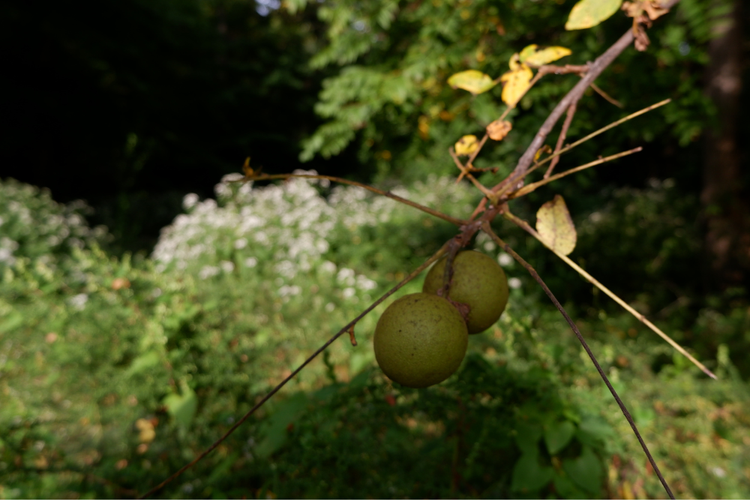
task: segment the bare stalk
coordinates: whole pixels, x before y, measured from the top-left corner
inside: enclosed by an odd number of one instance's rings
[[[534,229],[525,221],[517,217],[508,211],[504,211],[503,216],[507,219],[513,222],[533,236],[543,244],[558,257],[575,270],[588,281],[598,288],[663,339],[711,378],[717,379],[716,375],[714,374],[666,334],[652,323],[643,315],[629,305],[565,255],[548,246]]]
[[[596,359],[593,353],[575,324],[551,291],[544,282],[532,266],[529,264],[506,243],[495,234],[492,230],[488,222],[485,221],[481,229],[490,236],[501,247],[526,269],[543,289],[547,295],[568,323],[594,365],[600,376],[613,396],[637,438],[652,467],[670,498],[674,499],[672,492],[651,454],[636,425],[632,417],[624,404]]]
[[[385,196],[394,200],[412,207],[458,226],[465,225],[468,221],[458,219],[428,207],[422,205],[394,194],[389,191],[385,191],[362,183],[332,176],[308,174],[261,174],[245,178],[236,182],[245,182],[255,180],[270,180],[295,178],[324,179],[343,184],[351,185],[362,188],[377,194]]]

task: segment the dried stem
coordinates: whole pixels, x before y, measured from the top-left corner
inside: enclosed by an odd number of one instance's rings
[[[676,350],[687,358],[707,375],[713,379],[717,379],[716,375],[709,370],[700,362],[691,355],[665,333],[648,320],[645,316],[630,306],[570,259],[547,245],[535,230],[525,221],[519,218],[506,210],[502,213],[505,218],[513,222],[533,236],[587,280],[598,288],[640,321],[656,333]]]
[[[630,28],[622,37],[594,62],[589,65],[589,69],[581,79],[556,106],[545,121],[520,159],[512,174],[506,179],[491,189],[497,193],[507,186],[510,190],[521,179],[532,163],[536,153],[542,146],[546,138],[562,115],[572,103],[578,101],[589,86],[614,60],[621,53],[632,43],[634,36]]]
[[[559,173],[534,183],[526,185],[518,190],[511,193],[507,196],[508,200],[517,198],[525,195],[533,191],[542,186],[569,175],[625,156],[642,151],[642,147],[639,146],[633,149],[602,158],[580,166]]]
[[[308,174],[261,174],[254,176],[245,178],[236,182],[244,182],[256,180],[269,180],[294,178],[325,179],[335,182],[359,187],[395,200],[458,226],[465,225],[468,221],[458,219],[428,207],[422,205],[394,194],[389,191],[385,191],[362,183],[332,176]]]
[[[532,266],[529,264],[506,243],[493,232],[488,222],[485,221],[481,229],[490,236],[501,247],[526,269],[543,289],[553,303],[563,316],[573,331],[597,370],[599,374],[617,403],[626,419],[630,425],[650,463],[652,467],[670,498],[674,499],[672,492],[651,454],[639,431],[632,417],[596,359],[593,353],[575,324],[551,291],[544,282]]]
[[[441,247],[437,252],[395,286],[378,299],[348,324],[341,329],[311,355],[296,369],[270,391],[222,436],[194,459],[173,474],[168,478],[138,498],[142,499],[151,496],[193,466],[221,444],[225,440],[254,413],[316,357],[328,347],[337,339],[345,333],[349,332],[362,318],[394,293],[417,276],[424,270],[446,253],[454,240],[452,239]]]
[[[555,147],[554,153],[557,153],[544,175],[544,178],[547,179],[560,159],[560,151],[563,146],[568,130],[576,111],[577,101],[571,103],[568,109],[567,114]]]
[[[599,94],[599,95],[612,104],[620,108],[624,108],[624,105],[612,97],[594,83],[592,83],[591,88]]]

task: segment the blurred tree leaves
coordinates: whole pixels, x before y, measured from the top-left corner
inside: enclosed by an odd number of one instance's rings
[[[319,123],[312,109],[323,72],[311,70],[307,62],[318,49],[318,22],[312,8],[292,14],[279,10],[260,16],[253,1],[219,0],[149,0],[101,1],[85,0],[72,8],[58,2],[4,4],[0,13],[0,38],[5,46],[5,69],[0,79],[5,120],[13,126],[0,139],[4,175],[52,189],[54,198],[62,202],[85,197],[97,210],[95,222],[107,224],[125,249],[150,247],[162,226],[167,225],[179,210],[183,193],[193,191],[207,197],[222,174],[239,170],[243,158],[251,156],[257,165],[297,163],[295,143]],[[138,241],[145,233],[152,238]]]
[[[335,67],[336,74],[326,80],[315,111],[327,121],[305,140],[300,158],[306,162],[317,155],[330,158],[353,144],[359,151],[359,161],[374,166],[381,175],[400,175],[408,180],[423,177],[427,172],[452,173],[454,168],[445,151],[458,137],[480,130],[497,117],[502,109],[500,86],[476,98],[451,89],[447,78],[473,69],[496,79],[504,72],[508,58],[531,43],[568,46],[573,54],[567,62],[578,65],[594,59],[627,29],[631,21],[621,14],[588,31],[564,32],[565,20],[575,1],[533,3],[518,0],[504,3],[453,1],[413,2],[374,1],[366,5],[350,0],[335,0],[319,10],[319,16],[325,23],[328,46],[314,60],[315,67]],[[696,138],[706,124],[711,108],[698,83],[706,60],[707,30],[712,21],[707,0],[684,0],[648,33],[655,42],[648,53],[625,52],[596,83],[632,111],[665,97],[673,97],[675,104],[580,149],[569,158],[590,158],[620,149],[636,140],[641,143],[659,140],[687,145]],[[509,140],[482,153],[477,166],[502,165],[497,175],[504,176],[537,128],[540,120],[577,80],[564,77],[546,77],[519,102],[520,111],[512,113],[514,131]],[[612,121],[620,111],[592,93],[581,102],[569,136],[574,136]],[[385,82],[400,91],[383,92]],[[376,153],[382,150],[392,152],[386,159]],[[659,162],[658,153],[652,156],[654,163]]]

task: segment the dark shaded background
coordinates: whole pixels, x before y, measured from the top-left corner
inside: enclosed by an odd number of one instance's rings
[[[0,18],[0,38],[4,46],[1,77],[3,133],[0,137],[0,176],[50,188],[55,199],[62,202],[83,198],[96,209],[90,222],[107,225],[115,236],[112,251],[150,251],[160,231],[181,209],[182,196],[191,191],[205,198],[224,174],[239,171],[245,157],[252,156],[252,164],[288,172],[300,167],[370,181],[377,167],[357,154],[354,146],[326,161],[319,156],[304,164],[298,163],[299,143],[322,123],[313,110],[323,79],[335,73],[338,68],[310,69],[309,59],[328,43],[314,4],[293,15],[281,10],[262,17],[253,1],[181,2],[170,0],[84,0],[73,7],[56,2],[4,4]],[[644,186],[649,178],[674,178],[687,197],[702,193],[700,218],[704,233],[704,285],[713,291],[747,284],[750,241],[746,204],[747,158],[744,138],[749,134],[741,110],[748,109],[747,92],[726,85],[727,78],[746,83],[748,38],[742,34],[740,20],[748,17],[737,0],[732,25],[704,48],[709,57],[707,66],[685,66],[686,76],[703,71],[702,85],[715,104],[715,115],[706,117],[706,129],[686,145],[667,132],[637,140],[626,135],[610,143],[611,136],[580,149],[587,155],[601,146],[624,149],[645,143],[647,153],[619,162],[617,167],[597,169],[595,186]],[[631,96],[644,96],[660,80],[658,60],[651,57],[625,68],[614,65],[611,71],[632,80]],[[623,18],[599,41],[601,49],[622,31]],[[587,204],[585,196],[571,203]],[[648,115],[643,123],[660,118]],[[608,112],[621,113],[611,105]]]

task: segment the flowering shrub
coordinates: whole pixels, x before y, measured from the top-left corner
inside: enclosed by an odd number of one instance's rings
[[[0,271],[15,263],[18,258],[24,257],[33,262],[41,258],[43,263],[53,266],[58,258],[71,254],[74,248],[80,249],[93,243],[102,243],[107,237],[106,229],[102,226],[91,229],[83,217],[90,212],[90,208],[81,200],[68,204],[58,204],[52,199],[49,191],[8,179],[0,182]]]

